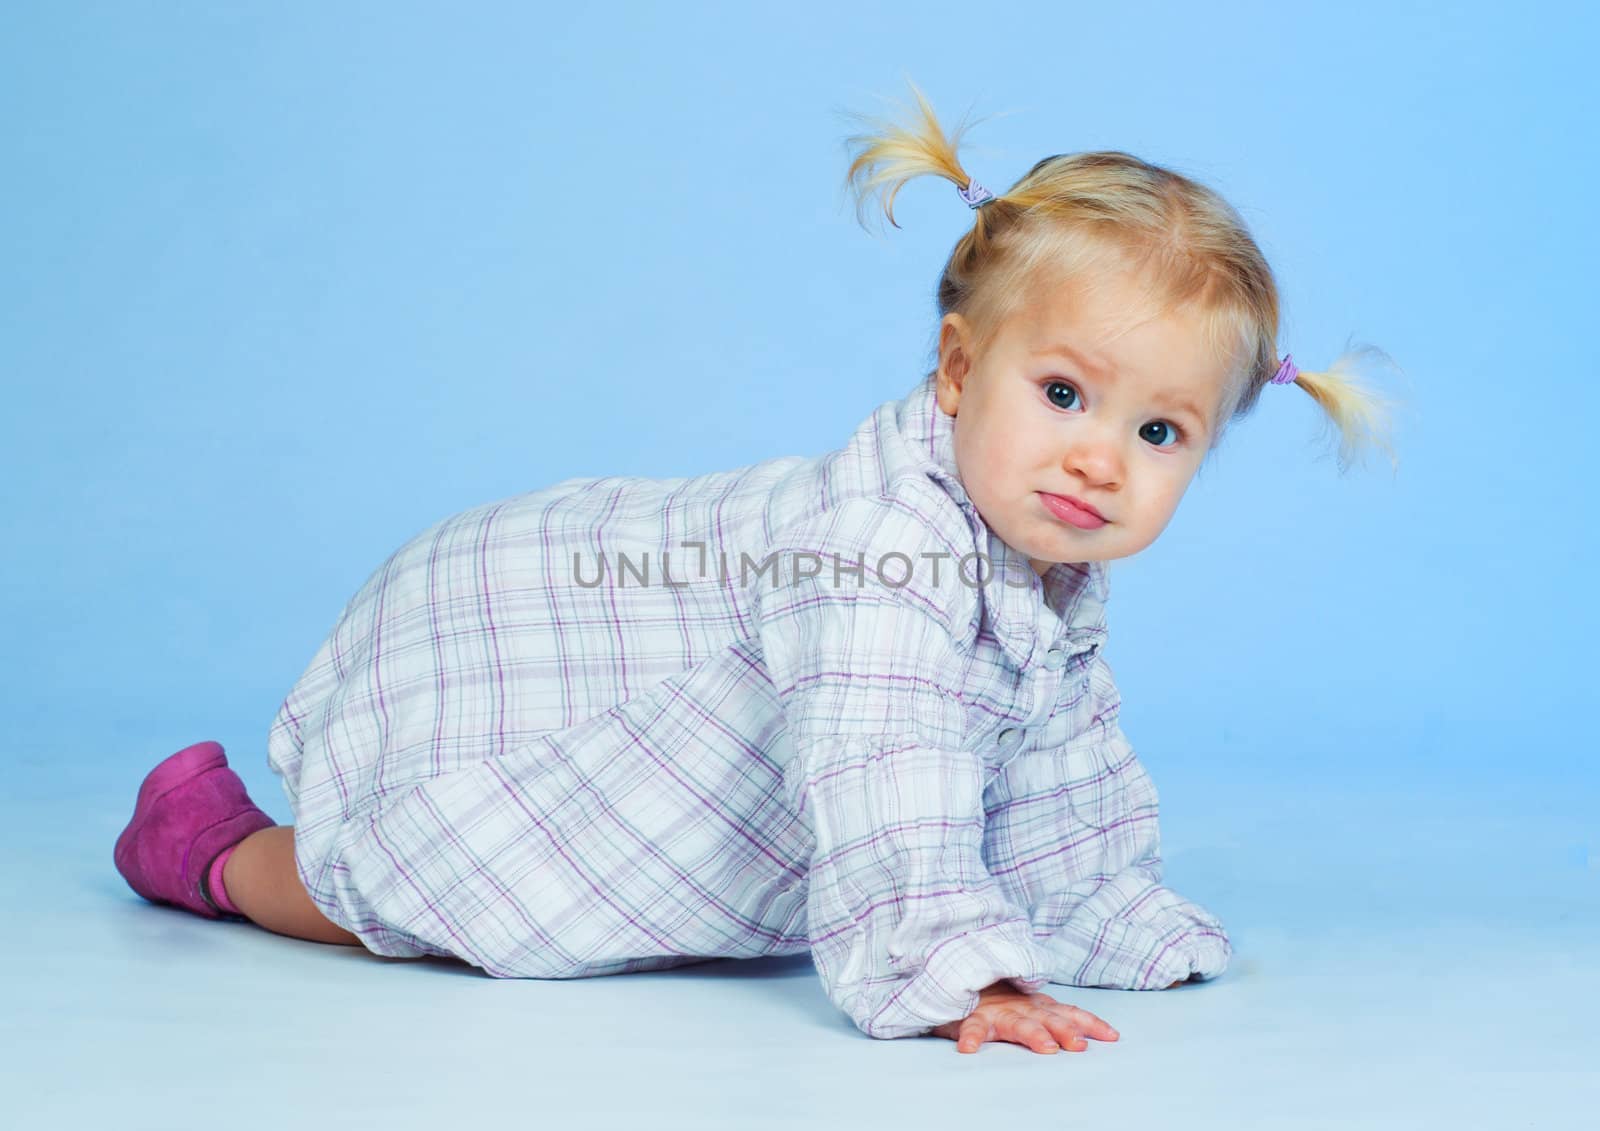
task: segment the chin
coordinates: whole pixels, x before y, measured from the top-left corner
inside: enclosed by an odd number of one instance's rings
[[[1152,543],[1148,541],[1130,547],[1126,546],[1119,547],[1112,551],[1099,556],[1099,560],[1109,561],[1132,557],[1145,550]]]

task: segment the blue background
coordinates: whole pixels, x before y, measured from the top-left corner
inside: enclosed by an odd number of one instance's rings
[[[1600,779],[1593,726],[1596,367],[1587,337],[1595,295],[1596,17],[1581,6],[1316,5],[813,4],[753,12],[739,5],[59,4],[11,5],[0,17],[0,482],[9,519],[0,549],[6,741],[0,893],[16,918],[0,945],[12,1030],[0,1080],[36,1126],[116,1116],[124,1127],[209,1126],[224,1105],[240,1127],[320,1113],[407,1125],[540,1111],[607,1126],[650,1113],[670,1126],[865,1125],[938,1118],[1112,1118],[1125,1125],[1328,1126],[1577,1127],[1600,1090],[1593,1010],[1600,1001]],[[849,111],[893,114],[919,83],[948,127],[979,117],[960,153],[973,177],[1001,192],[1046,154],[1122,148],[1213,185],[1245,215],[1283,288],[1281,347],[1315,370],[1353,340],[1379,344],[1404,368],[1396,473],[1380,458],[1340,476],[1320,410],[1298,390],[1270,389],[1196,482],[1161,540],[1113,567],[1108,656],[1124,696],[1123,725],[1161,788],[1168,881],[1229,924],[1237,953],[1225,977],[1160,995],[1049,987],[1118,1026],[1122,1042],[1049,1059],[1003,1044],[960,1058],[947,1040],[870,1042],[827,1002],[805,956],[572,983],[498,983],[449,964],[397,963],[144,904],[113,871],[110,852],[145,770],[181,745],[215,737],[270,814],[293,819],[263,756],[266,726],[349,596],[397,545],[449,513],[576,475],[686,476],[838,447],[879,402],[902,396],[930,365],[937,272],[971,217],[947,181],[914,180],[868,235],[843,191]]]

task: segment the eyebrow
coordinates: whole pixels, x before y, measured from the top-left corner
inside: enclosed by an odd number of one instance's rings
[[[1112,373],[1107,366],[1092,359],[1063,342],[1034,351],[1035,356],[1058,354],[1068,357],[1083,367],[1104,377],[1109,377]],[[1189,413],[1209,428],[1207,416],[1188,395],[1174,390],[1165,390],[1155,396],[1155,401]]]

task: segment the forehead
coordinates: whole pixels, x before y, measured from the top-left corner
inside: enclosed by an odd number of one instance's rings
[[[1093,284],[1070,284],[1036,289],[1007,322],[1005,335],[1027,355],[1046,354],[1068,358],[1091,376],[1134,386],[1153,396],[1187,393],[1205,401],[1216,397],[1226,375],[1226,363],[1209,344],[1203,312],[1192,304],[1165,310],[1158,297],[1126,276],[1112,275],[1096,279]]]

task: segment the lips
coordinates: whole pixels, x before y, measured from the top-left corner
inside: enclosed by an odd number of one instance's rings
[[[1073,497],[1040,492],[1040,496],[1044,505],[1054,516],[1071,525],[1081,529],[1095,529],[1106,524],[1107,520],[1092,506]]]
[[[1050,497],[1064,501],[1095,518],[1106,521],[1105,516],[1091,505],[1074,496],[1066,495],[1051,495]]]

